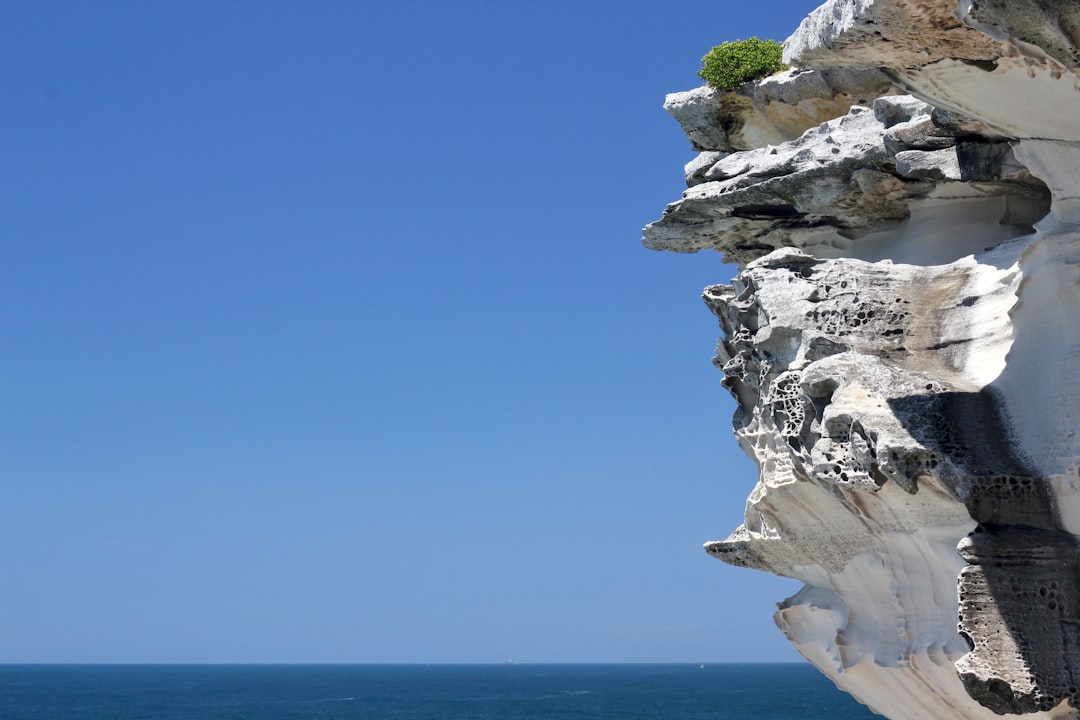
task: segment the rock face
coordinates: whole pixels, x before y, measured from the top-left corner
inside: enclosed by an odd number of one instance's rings
[[[893,85],[881,71],[872,69],[806,70],[789,70],[729,92],[705,86],[692,90],[668,95],[664,106],[681,124],[694,149],[702,151],[732,152],[796,139],[806,130],[845,113],[855,104],[867,104],[890,90]]]
[[[732,284],[707,287],[704,298],[723,330],[715,360],[736,403],[735,437],[761,469],[741,527],[705,550],[726,562],[800,579],[805,588],[779,605],[776,623],[805,657],[862,702],[889,718],[1080,717],[1080,52],[1080,3],[1057,0],[833,0],[814,11],[786,43],[786,60],[797,69],[728,94],[705,89],[669,96],[667,104],[701,154],[686,167],[688,190],[643,232],[646,246],[680,253],[714,249],[741,268]]]

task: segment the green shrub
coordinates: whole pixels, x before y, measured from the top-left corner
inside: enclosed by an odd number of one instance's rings
[[[725,42],[709,51],[702,59],[702,68],[698,73],[709,85],[722,90],[731,91],[748,81],[768,76],[789,67],[782,62],[782,44],[773,40],[762,40],[756,37],[750,39]]]

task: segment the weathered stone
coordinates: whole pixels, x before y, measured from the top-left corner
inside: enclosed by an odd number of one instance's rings
[[[1045,139],[1080,142],[1080,125],[1067,109],[1072,97],[1080,92],[1080,70],[1065,68],[1049,57],[1026,46],[1007,45],[1006,55],[984,65],[946,59],[915,69],[902,69],[893,73],[896,82],[911,92],[950,114],[975,118],[991,131],[982,136]]]
[[[688,252],[712,247],[722,248],[729,257],[752,259],[780,246],[795,244],[794,238],[823,227],[828,230],[866,228],[895,222],[907,216],[907,206],[899,201],[905,196],[925,193],[928,188],[922,186],[906,187],[904,182],[881,171],[888,158],[880,139],[881,125],[868,109],[856,107],[848,116],[829,122],[794,142],[725,156],[704,174],[706,182],[688,189],[682,200],[669,206],[663,219],[645,229],[645,242],[650,247]]]
[[[775,622],[805,657],[870,708],[893,719],[1080,718],[1080,353],[1080,2],[1058,0],[833,0],[812,13],[787,44],[787,58],[819,69],[877,67],[912,95],[876,97],[795,137],[731,153],[703,155],[686,167],[689,190],[644,232],[647,247],[682,252],[713,248],[743,267],[731,284],[707,287],[704,299],[723,332],[714,359],[735,402],[734,428],[739,444],[761,469],[742,523],[726,540],[706,543],[706,551],[726,562],[800,579],[805,587],[779,605]],[[730,106],[712,120],[739,126],[740,137],[754,137],[758,116]]]
[[[708,181],[705,176],[708,171],[721,160],[730,153],[714,151],[705,151],[700,153],[690,162],[684,166],[684,175],[686,183],[689,187]]]
[[[790,248],[749,263],[732,285],[707,288],[704,299],[724,330],[715,358],[737,403],[734,425],[739,443],[763,470],[747,506],[746,521],[727,541],[707,543],[707,552],[727,562],[803,579],[810,590],[784,602],[777,621],[805,655],[874,710],[893,718],[945,717],[980,718],[1003,712],[1053,714],[1060,702],[1075,703],[1080,654],[1080,556],[1072,527],[1061,516],[1060,498],[1077,493],[1076,465],[1080,448],[1073,432],[1064,452],[1028,447],[1013,438],[1025,431],[1032,409],[1021,387],[1042,347],[1021,351],[1015,346],[1017,306],[1036,316],[1057,304],[1030,283],[1050,282],[1067,308],[1080,305],[1080,287],[1046,276],[1047,265],[1031,256],[1039,241],[1033,236],[982,255],[935,267],[818,259]],[[1080,320],[1054,324],[1066,347],[1080,347]],[[1056,236],[1058,251],[1080,256],[1080,232]]]
[[[934,180],[961,180],[961,175],[955,147],[941,150],[926,151],[918,150],[909,150],[898,152],[895,156],[896,171],[900,176],[911,179]]]
[[[892,128],[900,124],[923,119],[933,112],[933,108],[921,100],[909,95],[890,95],[876,98],[871,105],[876,117],[885,128]]]
[[[877,68],[907,68],[920,67],[945,57],[972,61],[991,60],[1000,54],[999,43],[985,34],[963,24],[955,15],[955,0],[830,0],[812,12],[785,43],[784,61],[794,66],[816,68],[856,67]]]
[[[799,247],[812,252],[870,258],[880,256],[881,232],[909,232],[911,223],[900,225],[927,206],[925,201],[954,203],[957,217],[964,212],[969,227],[964,236],[979,236],[977,247],[953,239],[950,260],[1002,240],[1030,232],[1034,222],[1046,214],[1050,193],[1014,159],[1008,145],[966,135],[963,143],[932,124],[930,106],[909,96],[889,96],[875,100],[873,111],[856,105],[844,117],[829,121],[788,143],[718,156],[702,154],[686,172],[690,188],[679,201],[668,206],[662,218],[644,229],[644,242],[649,248],[681,252],[716,249],[728,260],[742,264],[780,247]],[[904,150],[905,142],[931,147],[948,142],[950,147],[935,152]],[[996,197],[1003,200],[992,207],[986,200]]]
[[[705,86],[667,96],[664,107],[680,124],[695,150],[729,152],[735,150],[745,150],[795,139],[808,129],[845,114],[853,104],[866,104],[893,87],[885,75],[875,69],[840,69],[826,72],[799,70],[791,70],[745,84],[736,91],[728,92]]]
[[[1064,223],[1080,224],[1080,143],[1069,143],[1046,140],[1024,140],[1016,144],[1017,160],[1048,186],[1052,196],[1050,211],[1056,219]]]
[[[955,135],[945,132],[933,123],[928,113],[927,115],[890,127],[883,137],[883,141],[887,150],[893,154],[906,150],[916,150],[931,151],[954,147],[957,141]]]
[[[1018,42],[1038,49],[1066,67],[1074,68],[1080,65],[1080,5],[1073,0],[961,0],[956,12],[968,26],[974,27],[1003,42]]]
[[[958,137],[968,135],[974,135],[985,138],[1001,137],[1001,135],[982,122],[966,116],[960,113],[935,107],[931,114],[931,119],[934,125],[946,133]]]
[[[969,564],[959,573],[960,631],[973,649],[956,663],[966,690],[982,705],[999,714],[1022,714],[1050,711],[1065,701],[1073,707],[1080,705],[1080,670],[1074,663],[1080,651],[1080,546],[1073,535],[1052,526],[1056,525],[1052,504],[1053,491],[1043,480],[1009,476],[994,506],[1015,515],[1021,509],[1040,517],[1041,525],[1031,525],[1027,515],[1014,522],[981,524],[959,544],[959,552]]]

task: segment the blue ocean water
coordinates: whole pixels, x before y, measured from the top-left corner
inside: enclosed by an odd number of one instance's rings
[[[787,664],[757,665],[553,665],[505,664],[487,665],[0,665],[0,717],[4,720],[256,720],[302,719],[321,720],[668,720],[858,720],[878,717],[839,690],[810,666]]]

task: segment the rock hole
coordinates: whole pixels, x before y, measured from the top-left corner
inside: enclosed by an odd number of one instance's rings
[[[962,59],[961,62],[972,67],[977,68],[986,72],[991,72],[997,69],[998,66],[996,62],[989,60],[978,60]]]

